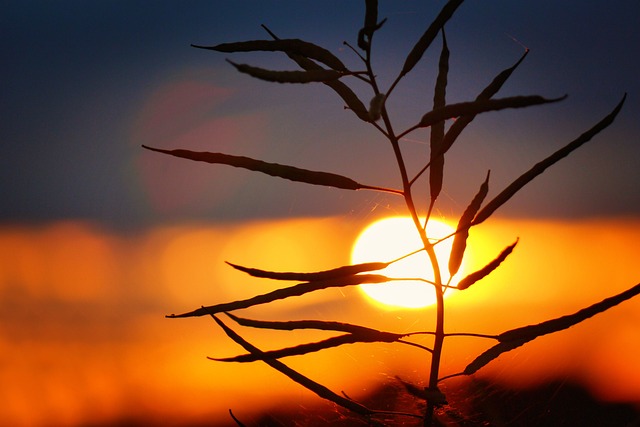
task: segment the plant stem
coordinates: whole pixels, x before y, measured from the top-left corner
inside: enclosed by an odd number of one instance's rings
[[[401,176],[404,192],[405,203],[410,213],[416,229],[419,234],[430,261],[433,270],[437,305],[435,338],[433,350],[431,354],[431,363],[428,388],[431,390],[436,390],[438,385],[439,367],[445,335],[444,332],[444,296],[442,280],[438,262],[433,245],[429,240],[425,228],[422,227],[412,196],[410,183],[398,141],[394,134],[385,108],[383,107],[382,115],[396,159]],[[428,399],[424,419],[424,426],[431,426],[434,410],[437,402]]]
[[[386,136],[391,144],[401,178],[405,203],[430,261],[434,276],[434,280],[437,306],[434,345],[431,355],[431,362],[428,386],[428,390],[436,391],[438,385],[439,367],[445,335],[444,330],[444,289],[438,261],[433,244],[429,241],[426,231],[426,227],[422,226],[412,195],[411,188],[413,182],[409,180],[406,167],[400,147],[399,138],[395,134],[385,105],[383,104],[381,111],[381,115],[386,131]],[[431,398],[427,403],[423,422],[425,426],[431,426],[435,407],[440,403]],[[366,64],[370,77],[370,83],[376,95],[380,93],[371,66],[369,53],[367,51]],[[387,93],[387,97],[400,79],[400,76],[392,85]]]
[[[433,350],[431,354],[431,367],[428,388],[433,391],[437,390],[438,386],[439,368],[445,335],[444,330],[444,295],[441,287],[436,286],[437,311],[436,316],[436,326]],[[425,408],[424,426],[428,427],[432,425],[434,411],[437,403],[432,400],[428,400],[426,410]]]

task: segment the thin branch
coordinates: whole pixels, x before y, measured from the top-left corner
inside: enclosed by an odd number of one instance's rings
[[[477,333],[446,333],[445,336],[446,337],[462,336],[467,337],[474,337],[492,339],[498,340],[498,335],[483,334]]]
[[[343,41],[343,45],[344,45],[351,49],[363,62],[364,63],[366,63],[366,59],[350,44],[346,41]]]
[[[399,343],[400,343],[412,346],[428,351],[429,353],[433,353],[433,350],[430,348],[419,344],[404,340],[401,339],[396,341]]]

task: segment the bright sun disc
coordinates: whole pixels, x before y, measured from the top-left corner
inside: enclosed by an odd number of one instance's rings
[[[408,217],[390,217],[375,222],[368,226],[357,238],[354,244],[351,257],[353,264],[369,262],[387,262],[401,257],[423,246],[412,219]],[[394,281],[389,283],[379,284],[364,284],[359,287],[367,298],[387,308],[420,308],[435,304],[436,300],[433,285],[420,281]],[[423,251],[392,264],[380,273],[389,277],[398,278],[420,278],[433,281],[433,274],[427,254]],[[436,240],[454,233],[454,228],[442,222],[430,220],[427,229],[427,234],[430,239]],[[448,239],[434,246],[442,274],[448,273],[447,267],[448,259],[451,249],[452,239]],[[454,291],[448,290],[444,296],[450,296]],[[448,279],[445,274],[443,280]]]

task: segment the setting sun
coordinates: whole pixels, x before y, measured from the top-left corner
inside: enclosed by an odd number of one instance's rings
[[[390,261],[408,254],[422,247],[422,244],[410,217],[391,217],[380,220],[369,225],[357,238],[352,249],[352,263],[358,263],[384,261]],[[380,305],[387,308],[420,308],[435,304],[435,294],[431,284],[417,280],[397,281],[385,284],[364,284],[359,287],[367,298]],[[433,274],[429,260],[425,252],[420,252],[394,263],[385,269],[383,274],[395,278],[419,278],[427,280],[433,280]],[[452,234],[456,229],[445,223],[430,219],[427,229],[427,235],[432,239],[436,240]],[[436,254],[439,260],[441,271],[446,271],[447,262],[451,247],[452,240],[448,239],[436,245]],[[447,291],[444,296],[452,295],[452,291]]]

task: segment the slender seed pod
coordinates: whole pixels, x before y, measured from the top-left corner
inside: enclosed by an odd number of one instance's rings
[[[431,126],[430,151],[430,162],[429,177],[431,205],[433,206],[442,189],[444,174],[444,165],[445,161],[442,148],[442,144],[445,131],[445,122],[442,120],[435,123]],[[434,91],[433,108],[435,110],[445,107],[446,103],[446,88],[448,80],[449,62],[449,51],[446,40],[444,29],[442,29],[442,37],[443,43],[441,53],[439,60],[439,71],[437,77]]]
[[[348,108],[355,113],[357,117],[366,122],[370,122],[369,112],[363,103],[351,89],[345,84],[339,80],[329,80],[321,82],[328,86],[336,92],[343,100]],[[299,54],[287,53],[287,56],[299,65],[303,69],[308,71],[313,70],[322,70],[322,67],[312,60]],[[263,26],[268,33],[276,40],[280,40],[274,33],[267,28]]]
[[[277,51],[295,55],[300,55],[304,57],[319,61],[334,70],[347,72],[348,71],[342,61],[326,49],[309,42],[298,39],[279,39],[277,40],[255,40],[240,42],[218,44],[214,46],[190,45],[196,48],[227,53],[262,51]]]
[[[474,359],[464,370],[462,374],[465,375],[471,375],[475,373],[480,369],[495,359],[503,353],[510,351],[521,346],[527,342],[527,340],[517,340],[508,342],[499,343],[485,351]]]
[[[464,278],[458,283],[457,287],[460,291],[468,288],[475,283],[488,275],[496,269],[507,257],[513,250],[518,242],[518,239],[514,243],[503,250],[498,257],[493,260],[483,268],[477,271],[470,274]]]
[[[479,211],[473,221],[473,225],[479,224],[488,218],[522,188],[536,177],[544,172],[549,167],[570,154],[570,153],[589,141],[596,135],[607,127],[612,123],[624,104],[626,97],[626,92],[622,99],[612,112],[590,129],[571,142],[536,164],[529,170],[523,174],[514,181]]]
[[[458,271],[461,265],[466,248],[466,242],[469,235],[469,228],[473,219],[478,211],[488,192],[488,184],[490,173],[489,171],[484,182],[475,196],[464,212],[459,221],[453,241],[448,266],[449,272],[451,276],[455,275]]]
[[[508,342],[522,339],[531,340],[540,336],[566,329],[587,319],[595,315],[605,311],[639,294],[640,294],[640,283],[618,294],[604,299],[599,302],[578,311],[572,314],[545,321],[535,325],[530,325],[518,328],[501,333],[497,337],[500,342]]]
[[[343,277],[331,280],[315,281],[302,283],[286,288],[275,290],[266,294],[258,295],[248,299],[218,304],[212,306],[202,307],[193,311],[177,315],[173,314],[166,316],[170,318],[195,317],[246,308],[267,303],[274,301],[302,295],[324,289],[338,287],[355,286],[366,283],[383,283],[392,280],[385,276],[379,275],[363,274]]]
[[[488,86],[485,87],[481,93],[477,96],[476,100],[489,99],[495,95],[500,90],[504,84],[527,55],[530,50],[526,50],[522,56],[514,65],[509,68],[504,70],[497,75]],[[457,118],[449,128],[444,136],[441,150],[443,155],[448,151],[468,124],[472,122],[477,115],[465,115]]]
[[[365,16],[364,27],[366,32],[370,37],[372,29],[376,26],[377,22],[378,14],[378,0],[365,0]]]
[[[291,356],[302,355],[348,344],[359,343],[369,343],[378,342],[393,343],[400,339],[403,335],[382,332],[376,335],[360,336],[352,334],[346,334],[326,339],[318,342],[303,344],[271,351],[265,351],[259,354],[252,353],[225,358],[215,358],[207,357],[211,360],[225,362],[251,362],[268,359],[278,359]]]
[[[228,312],[224,313],[237,323],[243,326],[265,329],[284,330],[291,331],[301,329],[311,329],[346,332],[352,334],[360,336],[377,336],[384,332],[379,330],[367,327],[341,322],[332,321],[314,320],[277,321],[267,321],[243,318]]]
[[[326,387],[314,381],[279,361],[274,359],[263,359],[265,363],[288,377],[295,382],[299,384],[321,397],[335,403],[356,413],[366,416],[372,415],[372,411],[366,407],[350,399],[344,397],[333,392]],[[215,315],[211,314],[211,316],[229,338],[240,345],[246,350],[253,354],[263,354],[264,352],[247,341],[220,320]]]
[[[197,152],[181,149],[171,150],[167,150],[150,147],[143,145],[144,148],[154,151],[170,155],[195,161],[200,161],[215,164],[223,164],[259,172],[272,176],[309,184],[333,187],[342,189],[355,190],[361,189],[366,187],[349,178],[332,173],[313,171],[275,163],[270,163],[242,156],[235,156],[221,153],[201,152]]]
[[[378,8],[378,0],[365,0],[365,14],[364,27],[359,31],[358,36],[358,47],[363,50],[367,50],[370,45],[371,39],[374,33],[377,28]]]
[[[421,37],[408,55],[403,66],[400,76],[403,76],[412,70],[422,57],[437,35],[439,31],[443,28],[445,24],[452,16],[457,8],[462,4],[463,0],[450,0],[443,8],[439,14]]]
[[[429,127],[441,121],[466,115],[474,115],[485,112],[516,108],[522,108],[537,105],[557,102],[566,98],[566,95],[558,98],[549,99],[534,95],[532,96],[518,96],[495,99],[478,100],[447,105],[441,108],[435,109],[423,115],[419,123],[416,127]]]
[[[387,267],[390,263],[379,262],[375,262],[352,265],[339,267],[334,269],[317,272],[276,272],[257,269],[253,268],[249,268],[227,262],[228,265],[238,270],[246,273],[254,277],[265,278],[277,280],[306,281],[314,281],[335,279],[341,277],[350,276],[369,271],[374,271],[383,269]]]
[[[519,347],[526,343],[544,335],[557,332],[566,329],[587,319],[595,315],[605,311],[623,302],[640,294],[640,283],[621,293],[605,299],[597,303],[583,309],[573,314],[546,321],[536,325],[531,325],[507,331],[501,334],[497,337],[500,342],[487,350],[474,359],[465,369],[461,374],[464,375],[471,375],[504,353]]]
[[[332,80],[336,80],[343,76],[351,73],[325,69],[304,71],[277,71],[269,70],[244,64],[238,64],[228,60],[226,61],[233,65],[239,72],[247,74],[255,78],[271,82],[284,83],[291,83],[300,84],[315,82],[323,82]]]

